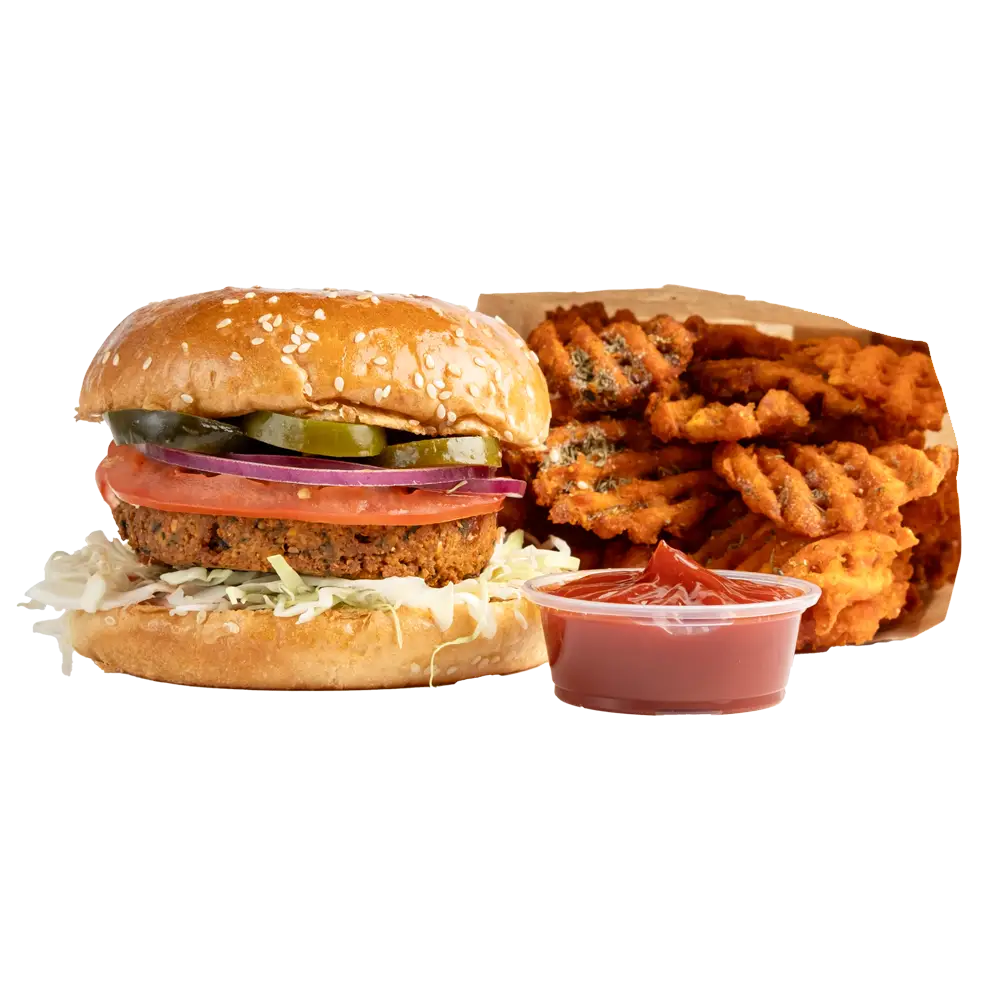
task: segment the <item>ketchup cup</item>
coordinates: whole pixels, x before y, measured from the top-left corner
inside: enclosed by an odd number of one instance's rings
[[[720,570],[719,576],[771,585],[790,591],[792,595],[764,603],[681,606],[620,604],[561,597],[556,590],[575,580],[621,571],[593,570],[535,578],[521,584],[524,595],[539,607],[557,697],[570,704],[593,709],[634,714],[725,713],[769,708],[782,700],[789,675],[802,613],[818,601],[822,591],[812,583],[783,576]]]

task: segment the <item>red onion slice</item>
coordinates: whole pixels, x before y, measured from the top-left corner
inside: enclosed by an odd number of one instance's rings
[[[499,480],[508,485],[498,489],[480,489],[467,487],[494,482],[493,478],[482,478],[482,466],[452,466],[409,469],[388,469],[335,460],[300,458],[296,456],[218,456],[179,450],[150,444],[135,446],[151,459],[179,467],[212,474],[225,474],[256,480],[320,486],[405,487],[430,487],[442,493],[462,482],[461,492],[483,492],[499,494],[512,483],[520,483],[522,495],[524,490],[523,482],[509,479]]]
[[[452,485],[444,484],[428,484],[421,486],[423,490],[453,494],[479,494],[502,495],[515,498],[523,497],[526,490],[526,484],[524,480],[505,477],[493,477],[489,479],[474,479],[466,481],[461,481]]]

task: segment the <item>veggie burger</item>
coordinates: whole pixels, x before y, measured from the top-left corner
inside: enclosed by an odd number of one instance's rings
[[[106,422],[113,441],[95,476],[122,540],[94,532],[80,551],[52,555],[43,580],[28,592],[29,607],[61,610],[63,616],[34,626],[60,638],[67,673],[73,648],[109,671],[186,684],[254,688],[374,688],[446,683],[485,674],[517,672],[545,662],[546,652],[536,609],[520,596],[519,583],[536,575],[577,568],[566,544],[552,538],[542,547],[497,526],[504,499],[524,495],[525,483],[501,473],[503,452],[544,445],[551,413],[545,380],[527,344],[503,321],[429,298],[329,290],[277,290],[232,288],[151,304],[132,313],[113,331],[89,366],[81,392],[77,419]]]

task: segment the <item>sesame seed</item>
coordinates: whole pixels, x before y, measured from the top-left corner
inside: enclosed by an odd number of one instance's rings
[[[268,303],[273,304],[278,302],[280,298],[276,295],[274,295],[267,299]]]
[[[426,367],[433,369],[435,366],[435,360],[432,354],[427,354],[424,359]]]
[[[110,352],[105,352],[102,359],[102,364],[106,364],[107,362],[110,358]]]
[[[326,316],[324,311],[321,307],[313,313],[313,318],[317,320],[325,320]]]
[[[265,339],[261,337],[257,337],[252,339],[250,343],[253,345],[259,345],[264,343]]]
[[[262,324],[263,329],[267,332],[273,332],[273,327],[271,323],[265,321]]]
[[[503,325],[505,325],[505,321],[498,315],[493,316],[497,321]]]
[[[456,421],[457,417],[456,413],[453,411],[447,411],[447,419],[449,423],[453,423]]]
[[[383,393],[383,391],[380,387],[376,387],[374,391],[375,402],[377,403],[381,401]]]
[[[504,439],[510,442],[513,440],[513,435],[511,431],[508,430],[504,432]]]
[[[462,369],[454,364],[449,363],[446,367],[446,371],[454,376],[459,377],[462,375]]]
[[[486,361],[481,357],[477,356],[474,360],[474,362],[478,367],[485,368],[486,366]]]
[[[354,343],[361,343],[365,338],[366,334],[363,332],[358,332],[354,338]]]
[[[307,488],[303,487],[297,491],[297,495],[299,498],[306,499],[310,498],[312,495],[311,491]]]
[[[334,381],[335,390],[339,392],[343,390],[345,385],[344,380],[341,376],[337,376]]]
[[[458,328],[458,329],[454,331],[454,337],[461,339],[465,337],[465,333],[462,328]]]
[[[441,379],[435,379],[433,384],[439,389],[444,389],[446,383]]]
[[[452,396],[452,391],[443,391],[439,393],[439,400],[446,400]]]
[[[240,300],[236,298],[228,298],[223,300],[223,305],[231,305],[238,304]]]
[[[439,403],[436,409],[436,415],[439,420],[445,419],[447,411],[444,405]]]
[[[280,326],[283,318],[281,314],[278,314],[273,321],[273,326],[276,327]]]
[[[478,328],[478,323],[475,316],[470,316],[469,319],[470,325],[474,328]]]
[[[377,305],[380,301],[379,297],[376,295],[372,295],[371,298],[372,303]]]
[[[144,371],[149,368],[152,363],[152,357],[148,356],[143,363],[142,367]]]
[[[366,300],[372,298],[372,294],[369,290],[362,293],[360,293],[355,297],[359,300]]]
[[[216,328],[220,329],[227,326],[231,324],[232,320],[228,317],[221,320],[216,324]]]
[[[392,385],[387,385],[383,391],[383,399],[388,398],[391,391]]]
[[[318,342],[320,338],[319,335],[314,332],[310,331],[305,334],[306,338],[310,341],[314,342]]]
[[[379,366],[383,366],[387,364],[387,358],[383,356],[379,356],[374,358],[372,363]]]
[[[281,362],[289,365],[293,364],[292,358],[287,355],[281,355]]]
[[[255,292],[251,291],[249,291],[245,293],[244,298],[246,299],[250,299],[255,298]]]
[[[264,323],[271,320],[273,317],[273,313],[267,313],[262,315],[258,319],[258,323]]]
[[[581,480],[576,482],[576,487],[581,490],[585,490],[589,489],[589,484],[586,482]]]
[[[472,397],[479,397],[480,393],[480,390],[478,386],[474,384],[470,384],[468,387],[468,391]]]
[[[444,315],[442,310],[436,305],[432,305],[431,307],[434,312],[440,316]]]
[[[113,366],[117,366],[119,362],[119,356],[116,352],[112,360],[112,364]]]
[[[242,356],[238,352],[234,351],[230,353],[230,358],[235,361],[243,361]]]
[[[310,383],[306,382],[303,386],[303,392],[307,395],[311,395],[313,391],[312,387]]]
[[[427,395],[431,398],[436,400],[438,389],[432,384],[428,384],[426,388]]]
[[[224,623],[224,628],[231,633],[240,633],[240,626],[235,622],[229,621]]]
[[[292,343],[298,345],[302,343],[301,337],[297,334],[293,333],[290,338]]]
[[[296,345],[293,344],[289,344],[282,347],[282,352],[287,355],[296,351]]]
[[[303,329],[300,324],[293,327],[293,333],[299,335],[303,335]]]
[[[304,354],[310,349],[311,345],[308,341],[298,346],[298,354]]]
[[[189,346],[187,342],[182,342],[181,346],[183,353],[187,354],[189,349]]]
[[[186,393],[181,393],[180,398],[185,404],[189,404],[193,403],[193,398],[190,394]]]
[[[538,363],[539,359],[537,353],[533,350],[529,350],[528,355],[534,363]]]
[[[418,389],[422,389],[424,386],[424,378],[420,372],[415,372],[413,377],[415,385]]]

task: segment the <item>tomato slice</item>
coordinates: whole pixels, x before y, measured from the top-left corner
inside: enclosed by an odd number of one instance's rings
[[[151,459],[133,447],[112,444],[96,471],[97,486],[112,510],[119,501],[166,511],[231,515],[252,518],[272,518],[333,524],[433,524],[496,512],[503,506],[503,497],[449,494],[397,487],[321,487],[260,481],[226,474],[212,475],[183,469]]]

